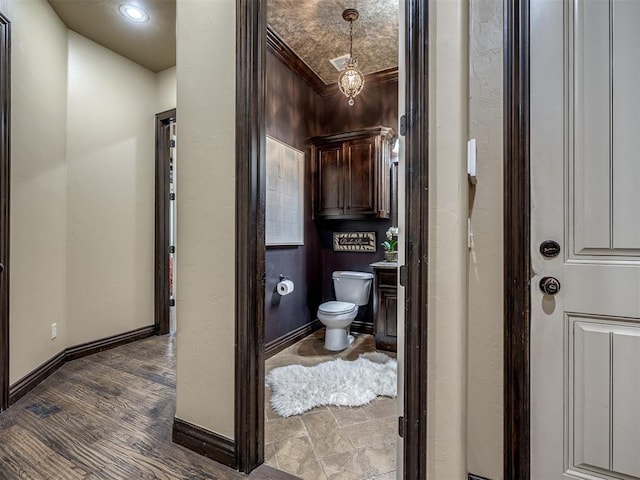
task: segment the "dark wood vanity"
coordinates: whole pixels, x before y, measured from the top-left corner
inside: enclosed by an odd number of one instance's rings
[[[374,272],[373,300],[374,330],[376,349],[394,352],[398,351],[397,350],[397,262],[390,262],[383,261],[370,264]]]

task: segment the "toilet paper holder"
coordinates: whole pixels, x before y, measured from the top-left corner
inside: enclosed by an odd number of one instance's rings
[[[295,287],[293,282],[286,275],[282,274],[279,276],[280,280],[276,286],[276,291],[279,296],[285,296],[291,294],[294,290]]]

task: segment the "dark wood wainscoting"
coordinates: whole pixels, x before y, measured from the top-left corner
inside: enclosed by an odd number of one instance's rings
[[[317,319],[292,331],[270,342],[265,345],[265,358],[269,358],[301,340],[307,336],[319,330],[323,327],[322,323]]]
[[[490,480],[490,479],[469,473],[468,476],[468,480]]]
[[[235,451],[236,447],[234,441],[185,421],[175,417],[173,425],[172,436],[172,441],[206,457],[235,469],[237,466]]]
[[[374,327],[373,323],[368,322],[364,321],[360,321],[354,320],[351,325],[351,331],[357,333],[368,334],[373,335],[374,331]]]
[[[120,334],[107,337],[67,348],[44,363],[22,378],[12,385],[9,389],[9,405],[13,404],[25,395],[58,369],[66,362],[126,344],[152,336],[155,332],[155,326],[151,325]]]

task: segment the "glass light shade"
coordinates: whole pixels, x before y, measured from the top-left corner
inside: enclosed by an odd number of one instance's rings
[[[148,14],[141,8],[135,5],[126,4],[122,4],[119,8],[120,13],[127,18],[135,22],[141,23],[148,22],[149,18]]]
[[[364,76],[358,69],[356,59],[350,59],[345,68],[341,73],[338,79],[338,85],[341,92],[349,99],[348,104],[353,106],[354,102],[354,97],[358,95],[362,91],[364,84]]]

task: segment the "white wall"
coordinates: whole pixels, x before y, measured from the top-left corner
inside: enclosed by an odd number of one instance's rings
[[[468,115],[467,95],[468,91],[468,2],[461,0],[440,1],[432,0],[429,5],[431,36],[429,85],[430,91],[430,219],[429,304],[428,455],[429,477],[437,480],[462,479],[467,477],[466,453],[467,315],[467,244],[468,187],[466,175],[466,150]]]
[[[15,0],[0,0],[0,13],[1,13],[6,17],[10,19],[13,18],[13,4]]]
[[[10,276],[11,285],[10,304],[10,383],[14,382],[67,346],[66,333],[66,239],[67,201],[65,127],[67,92],[67,30],[45,0],[21,0],[10,5],[5,1],[5,8],[12,7],[11,25],[12,33],[11,201]],[[58,323],[58,338],[50,340],[51,323]]]
[[[176,68],[175,66],[156,73],[157,82],[158,104],[156,109],[158,113],[172,109],[176,107],[177,88],[176,79]]]
[[[154,117],[157,107],[156,74],[73,32],[68,32],[68,88],[67,131],[68,203],[67,279],[68,293],[69,341],[72,345],[153,324],[153,281],[155,140]]]
[[[486,478],[499,479],[503,476],[503,253],[503,163],[502,159],[503,97],[503,40],[503,3],[498,0],[474,0],[470,5],[470,138],[477,138],[478,160],[478,182],[471,192],[471,220],[474,236],[469,258],[469,338],[468,427],[468,467],[470,472]]]
[[[178,206],[177,227],[180,239],[177,275],[180,292],[177,302],[179,317],[179,332],[177,338],[177,417],[230,438],[234,438],[234,341],[235,335],[234,286],[235,144],[235,0],[177,0],[177,69],[180,173],[177,180],[180,199]]]
[[[0,0],[0,10],[12,23],[12,90],[10,363],[10,383],[15,382],[69,346],[153,324],[154,146],[155,113],[175,106],[175,75],[170,69],[157,75],[66,29],[45,0]],[[55,340],[50,339],[51,323],[58,323],[58,334]]]

